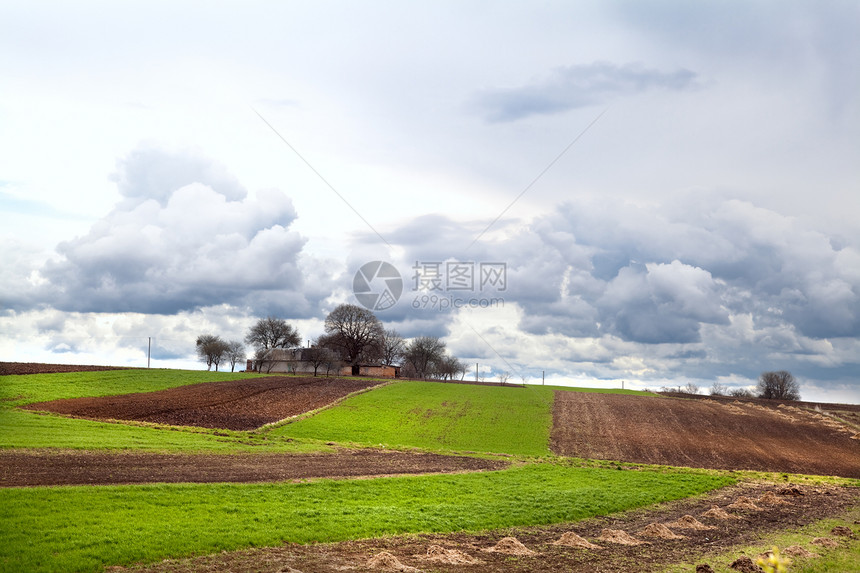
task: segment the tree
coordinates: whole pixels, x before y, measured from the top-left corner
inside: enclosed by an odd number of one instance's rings
[[[431,337],[423,336],[412,339],[405,349],[405,362],[410,366],[416,377],[425,379],[438,373],[438,366],[443,363],[445,356],[445,343],[436,337]]]
[[[332,366],[337,360],[336,352],[328,348],[315,345],[311,347],[303,350],[303,359],[311,364],[314,369],[314,377],[316,377],[319,368],[325,366],[327,376]]]
[[[768,399],[791,400],[800,400],[799,384],[792,374],[786,371],[777,371],[775,372],[765,372],[760,375],[758,385],[758,397]]]
[[[729,391],[729,395],[733,397],[751,398],[755,396],[752,391],[747,388],[736,388]]]
[[[436,366],[435,371],[441,376],[443,380],[449,379],[454,380],[456,375],[464,376],[467,369],[467,365],[455,357],[447,355],[444,355]]]
[[[211,370],[213,364],[218,372],[218,364],[222,361],[228,350],[228,344],[216,335],[205,334],[198,337],[196,343],[198,358],[207,364],[207,370]]]
[[[506,384],[510,378],[511,374],[507,371],[500,374],[499,375],[499,380],[502,385]]]
[[[679,388],[679,392],[689,394],[698,394],[699,390],[698,386],[692,382],[688,382],[685,386]]]
[[[728,390],[727,387],[718,381],[714,381],[710,390],[710,395],[715,396],[725,396]]]
[[[324,327],[326,334],[318,340],[321,344],[336,351],[345,362],[354,366],[363,362],[370,362],[380,359],[382,352],[381,346],[384,336],[384,329],[378,318],[370,311],[356,305],[348,304],[342,304],[337,307],[327,316]]]
[[[246,353],[244,344],[240,341],[234,341],[236,340],[227,342],[226,358],[229,360],[231,367],[231,372],[233,372],[236,364],[239,362],[246,360]]]
[[[394,329],[384,329],[380,345],[381,355],[381,360],[384,365],[396,365],[400,364],[404,356],[405,348],[405,341],[401,335]]]
[[[301,345],[301,338],[297,330],[291,325],[284,320],[270,316],[264,319],[259,319],[250,329],[245,339],[245,342],[255,347],[256,350],[263,351],[275,348],[294,348]]]

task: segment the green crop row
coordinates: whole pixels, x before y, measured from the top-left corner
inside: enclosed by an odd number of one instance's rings
[[[301,484],[208,484],[0,489],[0,571],[96,571],[107,565],[154,561],[160,559],[289,542],[324,542],[404,533],[470,531],[565,522],[694,495],[733,483],[731,478],[706,472],[671,473],[570,467],[556,463],[538,463],[496,472],[355,480],[325,480]]]

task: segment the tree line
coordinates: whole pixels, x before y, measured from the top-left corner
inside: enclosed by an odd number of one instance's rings
[[[770,371],[760,374],[755,392],[747,388],[736,388],[729,390],[725,385],[718,381],[714,382],[710,390],[710,396],[726,396],[746,398],[759,398],[796,401],[800,399],[799,383],[791,373],[786,371]],[[676,392],[690,394],[698,394],[700,388],[692,382],[676,388],[663,386],[660,391],[669,392]]]
[[[333,369],[336,373],[343,366],[355,366],[373,364],[400,366],[402,376],[414,378],[457,379],[465,376],[467,364],[448,354],[445,343],[439,337],[421,336],[407,340],[394,329],[386,329],[381,322],[371,311],[353,304],[341,304],[326,317],[323,334],[301,352],[302,359],[314,367],[314,375],[323,368],[328,375]],[[296,328],[283,319],[270,316],[258,320],[249,330],[244,342],[254,348],[254,363],[258,370],[270,372],[276,362],[271,356],[274,349],[299,349],[303,342]],[[220,364],[229,360],[232,372],[237,361],[246,360],[243,343],[234,341],[226,342],[216,335],[206,334],[197,338],[197,356],[211,369],[214,364],[216,372]]]

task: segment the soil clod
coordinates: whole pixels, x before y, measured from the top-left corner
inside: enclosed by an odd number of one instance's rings
[[[754,563],[750,557],[745,556],[741,556],[731,563],[729,567],[742,573],[761,573],[764,571]]]
[[[685,536],[673,533],[666,525],[656,523],[652,523],[638,532],[642,536],[663,539],[669,540],[680,539],[685,539]]]
[[[856,537],[854,533],[849,527],[843,526],[837,526],[832,528],[830,533],[837,536],[852,537],[850,538]]]
[[[727,512],[723,509],[718,506],[713,505],[710,509],[702,513],[700,516],[715,519],[725,520],[734,519],[742,519],[741,517],[731,514]]]
[[[603,529],[598,539],[599,540],[620,545],[635,546],[649,543],[635,538],[622,530],[612,529]]]
[[[602,549],[601,547],[588,541],[574,532],[565,532],[558,540],[554,542],[554,545],[559,545],[564,546],[598,550]]]
[[[433,545],[429,546],[425,555],[419,558],[429,561],[433,561],[439,563],[454,565],[473,565],[484,564],[482,561],[456,549],[445,548],[439,545]]]
[[[401,573],[420,573],[420,569],[403,564],[395,556],[388,552],[383,551],[368,559],[367,566],[373,569],[381,569],[385,571],[389,571]]]
[[[781,553],[789,557],[812,558],[816,558],[820,556],[815,553],[809,551],[799,545],[793,545],[785,548]]]
[[[692,516],[690,515],[685,515],[675,521],[667,524],[667,527],[700,530],[708,530],[715,529],[715,527],[706,525],[702,523]]]
[[[538,555],[535,551],[530,550],[514,537],[505,537],[499,541],[496,545],[491,548],[484,550],[488,552],[494,552],[520,556],[525,556]]]

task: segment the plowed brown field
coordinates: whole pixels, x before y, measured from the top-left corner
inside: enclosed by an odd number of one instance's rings
[[[157,482],[162,483],[256,482],[296,480],[318,478],[338,478],[429,473],[439,473],[501,469],[507,466],[507,462],[435,454],[369,450],[340,450],[334,453],[306,454],[276,454],[272,453],[215,455],[199,454],[180,454],[84,452],[40,451],[0,451],[0,487],[70,485],[128,484]]]
[[[860,440],[852,438],[854,431],[819,414],[794,408],[769,408],[758,405],[697,400],[559,391],[555,395],[551,448],[557,454],[577,457],[718,469],[742,469],[838,476],[860,478]]]
[[[65,399],[29,404],[26,409],[52,412],[75,417],[140,421],[165,424],[236,430],[248,430],[326,406],[351,393],[378,385],[379,381],[355,379],[300,378],[280,376],[241,380],[201,383],[154,392],[100,397]]]

